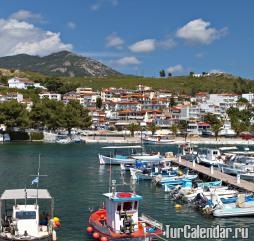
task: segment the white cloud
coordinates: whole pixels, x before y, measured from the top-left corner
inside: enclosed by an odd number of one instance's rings
[[[57,33],[49,31],[45,31],[41,29],[36,27],[32,24],[25,21],[19,21],[15,19],[0,19],[0,56],[14,55],[24,53],[34,55],[46,55],[50,53],[59,51],[64,50],[71,50],[73,45],[63,43],[60,37],[60,33]]]
[[[160,48],[166,49],[170,49],[176,46],[176,43],[173,38],[169,37],[166,38],[166,39],[158,41],[156,41],[156,45]]]
[[[122,45],[124,44],[124,40],[118,36],[117,35],[116,33],[112,33],[112,34],[106,37],[106,46],[109,47],[113,47],[118,49],[122,49]]]
[[[184,71],[182,70],[184,69],[182,65],[178,64],[178,65],[168,67],[167,70],[168,73],[172,73]]]
[[[75,29],[76,27],[76,23],[72,21],[70,21],[67,23],[67,27],[71,29]]]
[[[227,32],[227,29],[225,28],[218,30],[214,28],[210,27],[210,22],[207,22],[201,19],[196,19],[189,22],[185,25],[177,30],[176,35],[176,36],[185,40],[188,42],[194,43],[209,44],[215,40],[220,38],[224,36]]]
[[[137,65],[141,63],[141,61],[136,58],[137,57],[131,56],[129,57],[124,57],[117,60],[115,62],[116,65],[124,66],[133,65]]]
[[[96,0],[94,4],[92,5],[91,5],[90,9],[93,11],[97,11],[105,4],[109,4],[113,6],[117,6],[119,4],[119,0]]]
[[[205,54],[202,52],[195,54],[195,57],[199,59],[200,59],[204,58]]]
[[[27,10],[20,10],[11,14],[9,18],[11,19],[15,19],[19,21],[25,21],[23,20],[30,21],[39,22],[43,22],[43,16],[42,18],[41,14],[31,12]]]
[[[133,52],[151,52],[155,50],[156,48],[156,40],[154,39],[144,39],[146,40],[139,41],[129,46],[129,49]]]

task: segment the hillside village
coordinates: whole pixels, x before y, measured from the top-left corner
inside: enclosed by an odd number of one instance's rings
[[[206,117],[208,113],[211,113],[221,120],[221,126],[217,134],[225,136],[233,136],[242,132],[231,126],[230,117],[227,112],[229,108],[236,108],[240,111],[252,108],[254,103],[254,93],[248,93],[238,94],[232,93],[210,94],[207,92],[197,92],[194,96],[184,95],[177,95],[169,90],[153,90],[151,87],[140,84],[134,89],[117,88],[111,87],[99,90],[95,90],[89,87],[80,87],[73,91],[64,94],[48,92],[47,88],[38,83],[26,78],[13,77],[8,80],[8,90],[6,94],[0,94],[0,103],[13,100],[26,106],[29,112],[33,107],[33,100],[24,98],[21,91],[31,88],[40,90],[38,95],[39,99],[48,99],[63,102],[65,105],[71,101],[77,101],[85,109],[89,111],[89,115],[91,119],[91,125],[89,129],[96,130],[106,130],[117,131],[128,130],[131,124],[144,127],[148,126],[152,123],[156,125],[156,130],[160,133],[166,134],[176,131],[172,129],[177,129],[178,133],[182,132],[197,135],[214,135],[212,124]],[[250,131],[246,125],[241,131]],[[1,123],[2,130],[5,130],[4,123]],[[252,124],[252,116],[248,121]]]

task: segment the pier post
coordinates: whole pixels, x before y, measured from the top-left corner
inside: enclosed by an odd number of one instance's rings
[[[196,162],[194,158],[193,160],[193,164],[192,164],[194,168],[196,166]]]
[[[210,168],[211,174],[212,176],[214,173],[214,166],[212,164]]]
[[[181,163],[181,155],[179,155],[178,158],[178,162]]]
[[[240,184],[240,173],[237,173],[237,184]]]

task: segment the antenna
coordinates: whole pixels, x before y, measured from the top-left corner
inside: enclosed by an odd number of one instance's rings
[[[36,189],[37,189],[36,200],[36,207],[38,203],[38,196],[39,182],[39,178],[41,177],[45,177],[48,175],[40,175],[40,160],[41,154],[39,153],[38,167],[37,174],[38,175],[29,175],[32,176],[36,177],[32,182],[32,184],[35,183],[37,184]]]

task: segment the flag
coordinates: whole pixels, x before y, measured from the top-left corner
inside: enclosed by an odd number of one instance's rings
[[[39,177],[37,177],[33,180],[32,181],[31,185],[36,184],[38,184],[39,180]]]

